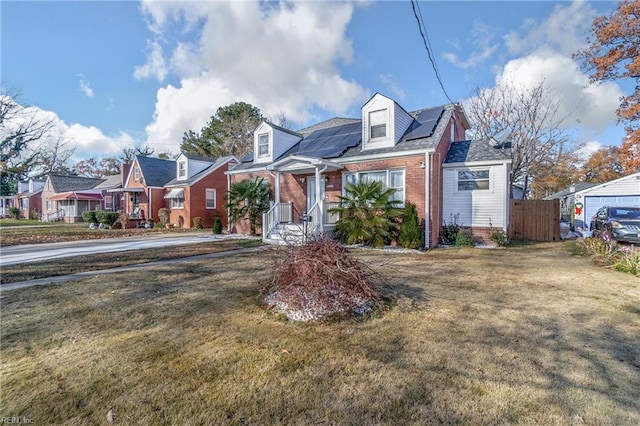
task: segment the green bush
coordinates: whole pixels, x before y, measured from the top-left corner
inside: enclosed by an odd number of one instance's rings
[[[640,275],[640,254],[632,249],[630,250],[621,251],[621,259],[614,264],[614,268],[618,271],[623,272],[630,273],[634,275]]]
[[[506,247],[508,244],[508,238],[506,232],[502,229],[492,229],[492,230],[489,237],[491,241],[493,241],[497,246],[502,247]]]
[[[98,222],[97,218],[96,217],[96,212],[97,211],[93,210],[82,211],[82,218],[84,222],[89,223],[97,224]]]
[[[454,245],[457,247],[464,247],[473,246],[473,237],[471,229],[467,228],[460,228],[457,233]]]
[[[458,220],[459,214],[451,215],[451,222],[449,223],[444,222],[441,230],[440,243],[444,245],[454,245],[459,231],[460,227],[457,222]]]
[[[95,216],[99,224],[103,224],[109,227],[111,227],[118,221],[119,217],[119,213],[111,211],[100,210],[95,212]]]
[[[15,219],[20,219],[21,217],[20,210],[18,207],[12,206],[11,208],[10,206],[7,212],[10,218]]]
[[[399,237],[399,242],[401,246],[410,249],[416,249],[424,247],[424,232],[420,225],[416,205],[407,201],[402,220]]]
[[[223,226],[220,217],[216,216],[214,219],[212,230],[213,234],[222,234],[223,230]]]

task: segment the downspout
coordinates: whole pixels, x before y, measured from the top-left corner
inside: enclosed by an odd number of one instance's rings
[[[319,205],[320,210],[319,227],[320,234],[324,233],[324,195],[321,192],[321,180],[322,174],[328,170],[328,166],[326,164],[321,170],[316,166],[315,170],[316,184],[316,189],[315,187],[316,195],[316,201]],[[322,198],[321,200],[321,195],[323,195]]]
[[[227,205],[227,232],[229,233],[231,232],[230,213],[230,209]],[[227,177],[227,194],[230,190],[230,174],[226,173],[225,173]]]
[[[275,192],[274,195],[275,215],[275,220],[276,224],[280,223],[280,206],[279,208],[280,200],[280,172],[276,170],[275,174],[270,170],[269,173],[274,179]]]
[[[430,199],[430,184],[431,154],[425,151],[425,248],[431,248],[430,237],[430,210],[431,206]]]
[[[149,196],[148,207],[147,218],[153,219],[152,200],[152,190],[153,189],[149,188]]]

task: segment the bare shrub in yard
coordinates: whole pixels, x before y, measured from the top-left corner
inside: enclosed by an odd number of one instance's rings
[[[201,217],[194,217],[193,220],[193,228],[196,229],[202,229],[203,227],[203,221]]]
[[[359,316],[371,310],[381,298],[381,292],[374,282],[380,278],[363,263],[356,259],[337,240],[321,239],[302,246],[290,248],[285,256],[277,264],[273,280],[263,288],[266,304],[293,320],[306,321],[321,320],[333,315]]]

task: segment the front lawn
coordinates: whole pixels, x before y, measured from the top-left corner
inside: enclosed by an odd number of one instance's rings
[[[435,250],[418,255],[369,250],[356,251],[359,258],[376,267],[386,281],[385,292],[396,300],[390,311],[372,320],[306,325],[287,322],[265,312],[257,294],[258,283],[271,275],[270,252],[182,263],[140,271],[115,274],[59,285],[2,292],[0,415],[30,418],[34,424],[102,424],[111,409],[120,424],[545,424],[640,424],[640,280],[634,276],[597,267],[586,259],[571,256],[562,244],[540,244],[499,250],[461,248]]]

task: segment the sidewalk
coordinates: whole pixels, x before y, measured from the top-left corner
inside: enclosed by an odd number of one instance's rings
[[[66,282],[78,280],[94,276],[130,271],[151,267],[178,263],[182,262],[202,260],[236,255],[260,251],[266,249],[265,245],[260,247],[249,248],[223,252],[213,253],[189,257],[166,260],[151,262],[108,269],[83,272],[74,274],[57,276],[26,281],[1,285],[0,288],[0,293],[7,291],[37,286],[53,284],[61,284]]]

